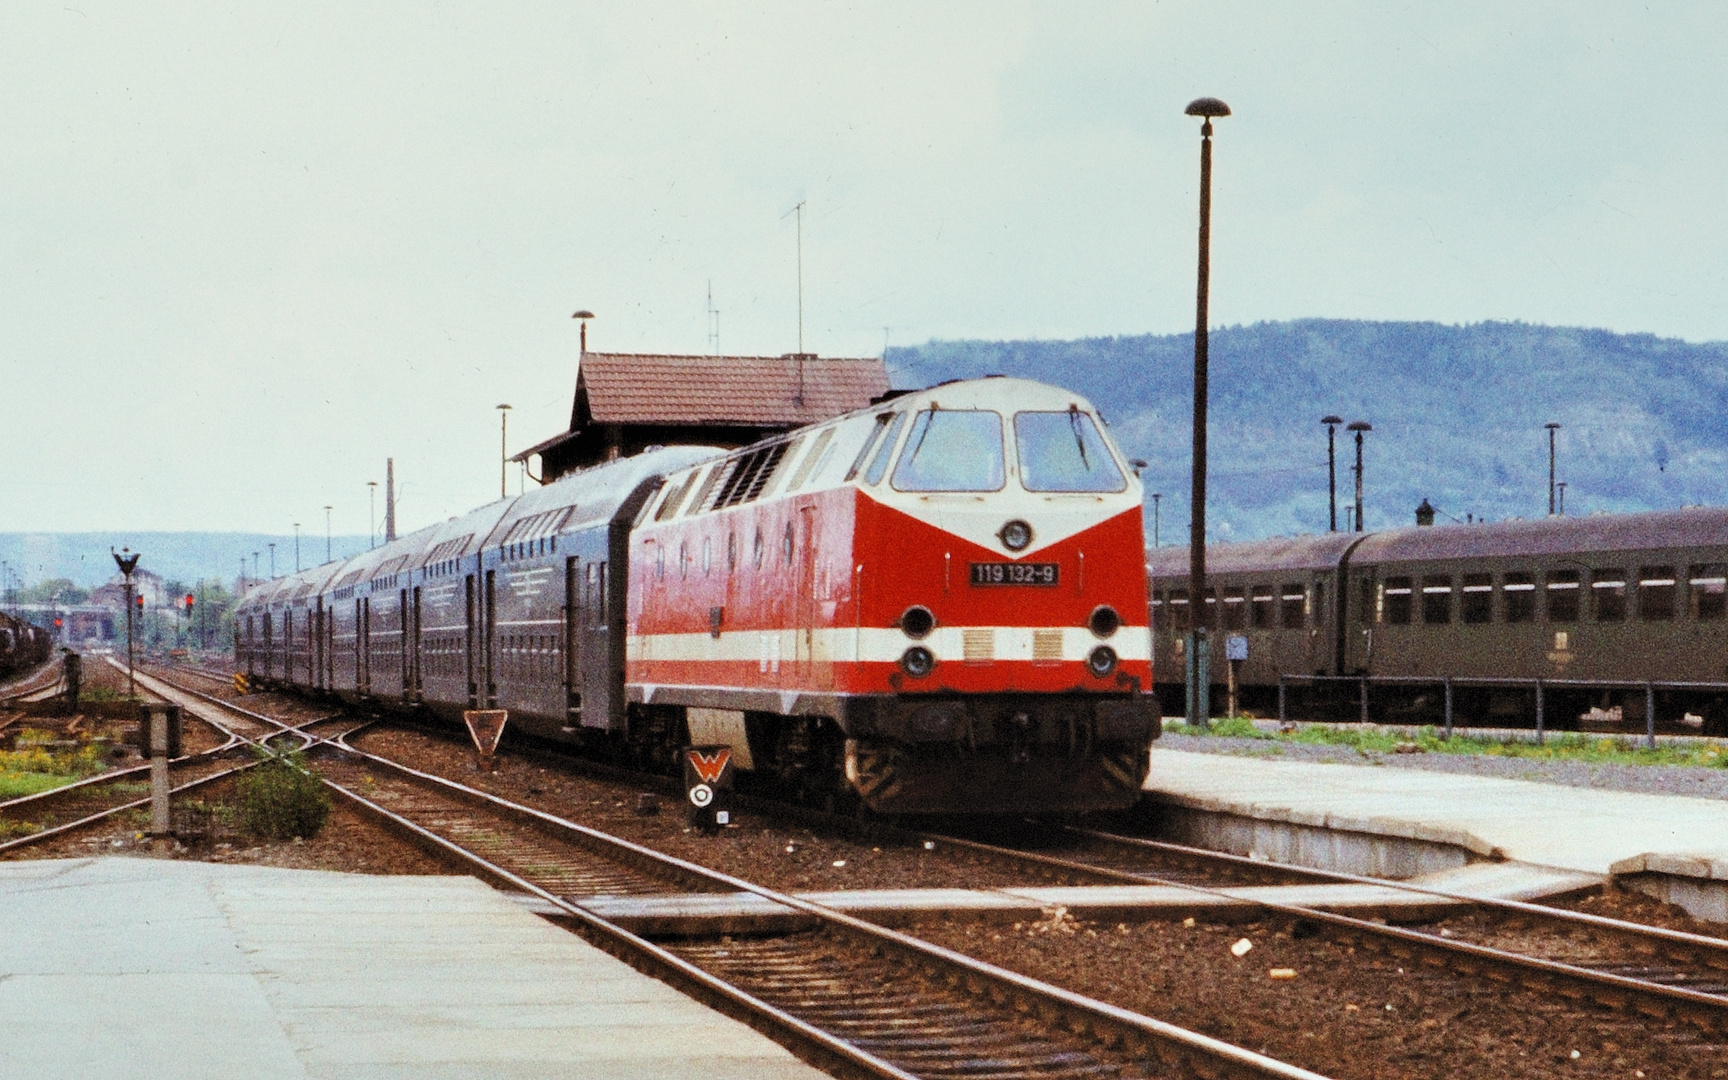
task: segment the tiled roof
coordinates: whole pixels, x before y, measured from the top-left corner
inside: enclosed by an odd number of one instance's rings
[[[801,426],[861,408],[890,388],[885,367],[881,358],[805,358],[801,364],[792,357],[708,356],[600,353],[589,352],[582,355],[580,372],[594,423],[653,424],[726,423],[769,426]],[[802,404],[798,404],[799,366],[802,370]]]

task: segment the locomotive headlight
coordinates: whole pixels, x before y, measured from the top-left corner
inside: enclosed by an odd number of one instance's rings
[[[1100,645],[1093,649],[1088,657],[1088,667],[1092,674],[1100,678],[1106,677],[1115,670],[1118,660],[1117,655],[1113,649],[1106,645]]]
[[[933,655],[928,649],[921,646],[913,646],[905,651],[900,662],[903,669],[906,673],[914,678],[922,678],[930,674],[933,669],[935,661]],[[1115,660],[1112,654],[1112,665]]]
[[[921,605],[914,605],[905,611],[899,621],[899,626],[906,635],[915,640],[924,638],[934,629],[936,622],[935,616],[929,609]]]
[[[1088,627],[1093,634],[1100,638],[1108,638],[1114,635],[1121,626],[1121,618],[1115,609],[1108,605],[1099,605],[1090,615],[1088,621]]]
[[[1022,551],[1032,542],[1033,534],[1031,526],[1022,520],[1016,519],[1006,523],[998,533],[999,538],[1006,548],[1012,551]]]

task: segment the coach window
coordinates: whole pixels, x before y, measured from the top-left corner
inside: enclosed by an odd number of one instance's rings
[[[1252,587],[1251,600],[1251,621],[1254,628],[1261,629],[1269,629],[1275,625],[1276,603],[1276,593],[1271,585],[1258,585]]]
[[[1239,630],[1244,629],[1246,596],[1244,588],[1234,587],[1223,589],[1223,617],[1225,630]]]
[[[1547,617],[1550,622],[1575,623],[1579,617],[1580,572],[1576,570],[1555,570],[1548,573],[1546,582],[1547,602]]]
[[[1599,568],[1592,571],[1592,595],[1595,620],[1599,622],[1616,622],[1625,620],[1627,612],[1625,574],[1621,569]]]
[[[702,570],[704,577],[710,573],[712,566],[712,539],[704,537],[702,548]]]
[[[735,531],[729,531],[728,535],[727,550],[727,565],[728,573],[732,572],[736,569],[737,557],[737,539]]]
[[[1300,584],[1284,584],[1280,591],[1280,625],[1287,629],[1296,629],[1304,627],[1306,593]]]
[[[1422,578],[1422,603],[1423,623],[1429,625],[1439,625],[1450,624],[1452,617],[1452,599],[1453,583],[1450,576],[1431,576]]]
[[[688,542],[681,542],[679,546],[679,575],[681,580],[688,578],[689,565]],[[593,564],[590,564],[590,580],[592,581]]]
[[[1690,569],[1689,580],[1689,605],[1692,617],[1702,621],[1722,621],[1728,612],[1728,598],[1725,594],[1725,589],[1728,585],[1728,567],[1723,564],[1693,564]]]
[[[1676,579],[1674,566],[1644,566],[1640,568],[1638,588],[1638,609],[1640,619],[1644,621],[1665,621],[1674,619],[1676,611]]]
[[[1533,622],[1535,615],[1535,586],[1532,573],[1514,571],[1505,573],[1502,580],[1504,620],[1510,624]]]
[[[662,545],[656,544],[656,579],[663,581],[665,576],[665,551]]]
[[[1405,625],[1410,623],[1412,618],[1412,578],[1404,576],[1386,577],[1383,587],[1382,622],[1393,625]]]
[[[762,567],[764,555],[764,543],[762,534],[759,528],[755,531],[753,545],[753,560],[754,568],[759,570]]]
[[[1218,600],[1216,590],[1208,589],[1204,597],[1204,610],[1198,614],[1204,621],[1203,625],[1209,629],[1216,629],[1219,624]]]
[[[783,556],[785,564],[790,566],[793,560],[794,546],[794,525],[789,521],[785,526],[782,539]]]
[[[1463,575],[1461,591],[1461,622],[1474,625],[1490,623],[1492,618],[1492,574],[1476,573]]]
[[[1172,589],[1168,594],[1172,629],[1179,633],[1185,633],[1191,629],[1190,622],[1190,609],[1188,593],[1183,589]]]
[[[1005,481],[1002,417],[997,412],[985,410],[945,410],[932,408],[918,413],[907,436],[906,446],[892,475],[892,487],[902,491],[931,492],[1001,491]]]
[[[1154,633],[1163,628],[1164,620],[1167,616],[1166,605],[1166,593],[1162,590],[1154,590],[1149,595],[1149,605],[1151,613],[1151,623]]]

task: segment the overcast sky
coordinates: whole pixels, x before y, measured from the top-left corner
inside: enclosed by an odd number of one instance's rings
[[[797,345],[795,205],[804,200],[805,346],[826,355],[867,355],[936,337],[1063,337],[1181,331],[1192,326],[1198,124],[1181,111],[1197,95],[1222,96],[1236,113],[1217,124],[1213,314],[1215,324],[1311,316],[1441,320],[1517,319],[1709,340],[1728,338],[1728,77],[1728,6],[1716,4],[865,4],[118,4],[10,2],[0,20],[0,530],[167,529],[322,530],[325,503],[340,534],[368,530],[367,484],[396,456],[404,529],[465,510],[497,494],[498,402],[511,402],[511,451],[564,429],[573,387],[577,307],[592,308],[594,349],[705,352],[710,281],[725,352],[784,353]]]

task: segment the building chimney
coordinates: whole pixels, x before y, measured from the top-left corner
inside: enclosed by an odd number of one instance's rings
[[[386,542],[394,541],[397,537],[396,530],[395,496],[394,483],[393,458],[387,458],[386,507],[385,538]]]
[[[1415,510],[1416,526],[1430,527],[1434,525],[1436,511],[1425,497],[1420,506]]]

